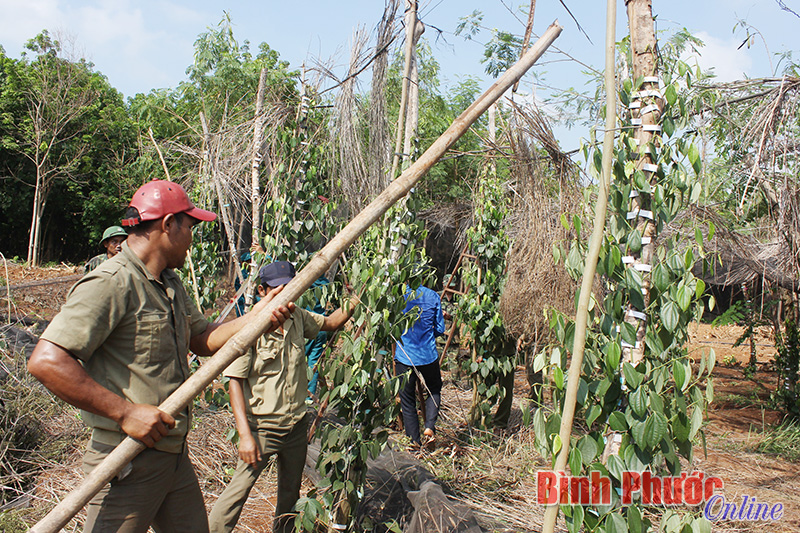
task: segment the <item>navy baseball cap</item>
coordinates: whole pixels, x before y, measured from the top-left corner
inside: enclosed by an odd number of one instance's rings
[[[259,271],[259,276],[263,285],[267,285],[271,287],[275,287],[286,284],[294,278],[296,272],[294,267],[290,262],[284,261],[277,261],[262,267]]]

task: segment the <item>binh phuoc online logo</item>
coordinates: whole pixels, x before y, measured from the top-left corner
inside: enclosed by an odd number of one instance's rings
[[[726,501],[724,495],[714,492],[723,490],[723,479],[697,471],[679,476],[657,476],[647,471],[643,472],[623,471],[620,485],[615,488],[610,477],[594,470],[587,476],[571,476],[563,472],[539,471],[537,475],[537,503],[544,505],[610,505],[614,504],[613,491],[619,504],[630,505],[635,501],[648,506],[704,505],[703,514],[709,521],[729,520],[752,521],[777,521],[783,516],[784,508],[782,503],[759,502],[753,497],[744,495],[741,502]]]

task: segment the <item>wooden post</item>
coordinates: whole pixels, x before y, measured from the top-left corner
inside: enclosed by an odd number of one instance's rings
[[[416,48],[418,41],[425,29],[424,25],[421,21],[417,20],[413,36],[413,41],[411,49],[411,65],[409,75],[407,82],[408,94],[405,127],[405,137],[403,147],[402,169],[407,168],[412,158],[412,152],[415,138],[417,138],[419,117],[419,74]]]
[[[205,171],[210,173],[217,197],[219,208],[221,214],[231,256],[233,260],[235,271],[240,283],[244,282],[241,272],[241,269],[237,254],[237,248],[233,226],[229,213],[225,197],[224,197],[215,163],[211,163],[209,153],[211,137],[207,122],[204,114],[201,110],[199,116],[204,136],[204,147],[202,155]]]
[[[259,245],[260,221],[260,190],[259,169],[263,157],[262,153],[264,116],[263,117],[264,97],[267,71],[266,67],[261,70],[257,92],[256,101],[254,122],[253,143],[251,169],[251,182],[252,222],[252,245]]]
[[[414,34],[416,29],[417,15],[417,0],[406,0],[406,12],[405,16],[406,30],[406,39],[405,60],[403,76],[401,83],[401,98],[398,116],[395,147],[391,172],[389,179],[393,180],[397,172],[399,161],[400,152],[402,145],[405,111],[407,106],[409,79],[411,68],[412,55],[414,44]]]
[[[526,28],[522,45],[522,54],[524,54],[529,44],[533,26],[535,9],[536,4],[536,0],[531,0]],[[516,93],[519,85],[519,81],[513,85],[512,92]]]
[[[263,112],[267,71],[265,66],[261,71],[257,90],[255,110],[252,157],[251,170],[251,192],[252,214],[251,239],[251,248],[259,245],[261,220],[260,209],[260,167],[263,156],[262,152],[264,119]],[[245,300],[248,311],[253,302],[253,289],[254,277],[250,274],[244,282],[240,271],[238,272],[240,282],[246,285],[245,294]],[[259,267],[254,257],[251,253],[250,270],[251,274]]]
[[[489,159],[489,167],[492,178],[497,178],[494,147],[496,146],[496,118],[497,104],[495,103],[488,109],[488,117],[489,149],[488,155]]]
[[[181,411],[218,375],[234,360],[242,355],[270,327],[273,310],[296,300],[355,240],[384,215],[393,204],[407,193],[441,157],[497,99],[528,71],[563,30],[556,20],[527,53],[461,114],[418,160],[393,182],[318,252],[304,269],[262,310],[257,314],[212,357],[160,405],[159,409],[173,416]],[[138,441],[127,437],[86,477],[81,485],[69,494],[29,531],[36,533],[54,533],[66,525],[75,513],[85,504],[129,462],[146,447]]]
[[[592,234],[584,268],[576,317],[573,350],[568,373],[566,394],[564,399],[559,436],[562,443],[553,468],[557,472],[565,471],[571,447],[571,436],[582,369],[588,321],[588,311],[597,263],[604,233],[609,183],[610,185],[614,146],[614,133],[616,125],[615,42],[616,0],[607,0],[607,12],[605,54],[605,70],[606,116],[602,158],[602,169],[599,179]],[[542,533],[553,533],[559,512],[559,504],[547,506]]]

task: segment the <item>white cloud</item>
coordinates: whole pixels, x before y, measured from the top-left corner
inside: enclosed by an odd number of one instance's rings
[[[725,82],[743,79],[752,71],[753,61],[748,49],[744,47],[740,49],[741,41],[734,39],[722,40],[703,31],[694,34],[704,42],[705,46],[699,49],[699,55],[693,52],[685,53],[683,59],[691,65],[698,64],[704,71],[711,70],[715,75],[717,81]]]
[[[0,0],[0,33],[3,37],[3,44],[7,53],[13,57],[22,49],[25,42],[34,37],[44,29],[53,30],[58,27],[63,19],[63,13],[59,5],[59,0]]]

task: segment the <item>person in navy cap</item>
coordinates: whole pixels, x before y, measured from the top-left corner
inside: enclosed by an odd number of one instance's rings
[[[308,380],[308,368],[304,347],[307,339],[314,339],[320,331],[336,331],[345,325],[359,301],[357,297],[353,297],[347,309],[340,308],[327,317],[298,307],[282,327],[261,337],[255,347],[231,364],[222,374],[230,378],[229,387],[230,401],[239,434],[239,457],[234,475],[214,506],[209,517],[211,533],[230,532],[235,528],[250,491],[273,454],[277,455],[278,491],[273,532],[293,531],[291,510],[298,499],[307,448],[307,434],[310,418],[306,403]],[[262,267],[259,272],[260,282],[258,293],[262,295],[291,281],[295,275],[295,267],[287,261],[277,261]]]

